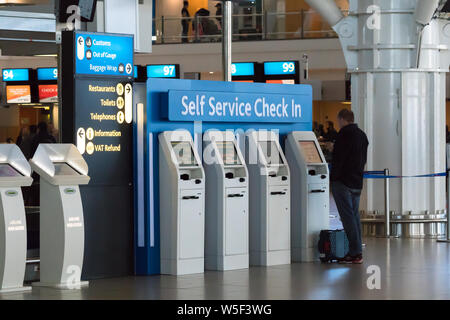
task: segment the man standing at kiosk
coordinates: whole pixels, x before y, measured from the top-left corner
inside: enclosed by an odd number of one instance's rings
[[[359,211],[359,206],[361,191],[363,187],[363,176],[364,170],[367,160],[367,151],[369,143],[366,135],[354,122],[354,115],[352,111],[343,108],[339,113],[337,118],[340,130],[335,143],[330,176],[332,193],[335,201],[346,233],[349,241],[349,253],[339,263],[347,263],[360,264],[363,262],[362,249],[362,235]]]

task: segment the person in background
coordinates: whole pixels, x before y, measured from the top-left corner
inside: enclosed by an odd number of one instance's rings
[[[356,264],[363,264],[362,245],[362,233],[360,220],[359,207],[360,197],[363,186],[363,178],[364,170],[367,160],[367,151],[369,142],[365,133],[354,122],[354,115],[352,111],[344,109],[339,112],[337,119],[340,130],[337,136],[333,151],[330,178],[331,182],[331,189],[341,220],[349,241],[349,252],[339,263]]]
[[[446,125],[446,143],[450,143],[450,134],[448,125]]]
[[[48,130],[48,126],[46,122],[40,122],[38,125],[38,131],[32,142],[32,156],[35,153],[40,143],[56,143],[56,139],[50,134]]]
[[[338,134],[335,128],[334,129],[334,124],[332,121],[328,121],[327,123],[328,127],[327,126],[327,131],[324,135],[325,140],[332,142],[335,142],[336,139]]]
[[[317,121],[314,121],[313,124],[313,128],[312,130],[318,139],[320,137],[319,132],[319,126]]]
[[[183,1],[183,7],[181,12],[182,18],[183,18],[181,22],[182,26],[182,42],[187,44],[188,40],[189,25],[190,19],[190,15],[188,10],[189,4],[189,2],[187,1]]]
[[[8,139],[7,137],[6,143],[9,144],[14,144],[14,140],[10,137]]]
[[[223,16],[222,7],[222,3],[220,2],[215,5],[216,9],[217,8],[216,12],[215,16],[216,14],[216,19],[218,22],[221,29],[222,29],[222,14]]]
[[[319,138],[323,138],[325,134],[324,126],[323,124],[319,124],[318,129],[318,133],[319,137],[318,135]]]
[[[21,134],[17,140],[16,144],[17,144],[28,161],[31,157],[32,149],[32,142],[36,133],[37,127],[35,126],[30,126],[29,128],[25,127],[21,130]]]

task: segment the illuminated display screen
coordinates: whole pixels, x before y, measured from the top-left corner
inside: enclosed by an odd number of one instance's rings
[[[190,143],[186,141],[172,141],[171,144],[177,158],[178,164],[181,167],[185,167],[196,166],[198,165],[196,160]]]
[[[277,145],[276,142],[272,141],[262,141],[258,143],[263,153],[266,158],[267,163],[270,165],[277,165],[284,164],[284,163]]]
[[[19,177],[24,176],[21,174],[8,164],[0,164],[0,177]]]
[[[232,66],[232,76],[254,76],[255,74],[255,72],[254,63],[233,63]]]
[[[3,69],[2,72],[2,79],[4,82],[17,81],[29,81],[29,69]]]
[[[37,71],[37,76],[39,81],[46,81],[57,80],[58,76],[58,69],[56,68],[38,68]]]
[[[268,62],[264,63],[264,71],[265,75],[295,75],[296,73],[296,66],[295,62],[291,62],[288,61],[284,62]]]
[[[66,163],[54,163],[55,169],[55,176],[79,176],[80,174],[70,166]]]
[[[6,86],[7,98],[7,103],[31,103],[31,87],[28,85],[18,85],[16,86]]]
[[[218,149],[223,160],[224,165],[241,165],[241,162],[239,158],[238,153],[234,144],[232,141],[219,141],[221,142],[216,142]]]
[[[147,66],[147,77],[150,78],[176,78],[177,74],[176,73],[176,65],[151,65]]]
[[[136,78],[137,80],[138,76],[138,67],[136,66],[134,66],[134,78]]]
[[[318,150],[314,141],[300,141],[299,143],[304,155],[306,159],[305,159],[307,164],[315,164],[322,163],[322,159],[321,158]]]

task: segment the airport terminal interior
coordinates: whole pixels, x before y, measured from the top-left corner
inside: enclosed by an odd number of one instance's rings
[[[448,163],[450,159],[450,0],[0,0],[0,300],[450,300],[450,243]],[[348,143],[350,127],[368,139],[368,145]],[[359,160],[350,157],[362,149]]]

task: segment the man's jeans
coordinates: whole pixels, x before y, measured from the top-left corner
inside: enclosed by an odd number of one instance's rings
[[[333,181],[331,184],[332,193],[343,225],[349,241],[349,254],[352,256],[362,254],[362,234],[359,210],[359,205],[361,193],[361,190],[349,188],[339,181]]]

